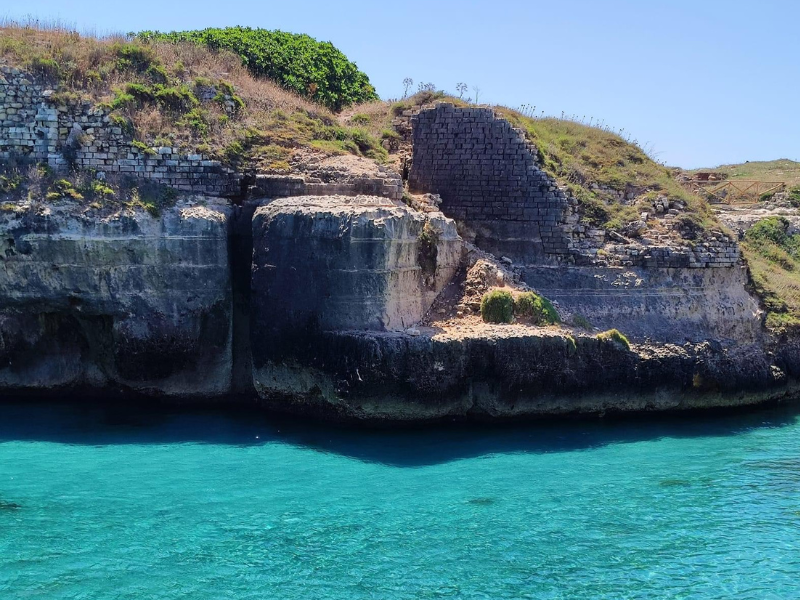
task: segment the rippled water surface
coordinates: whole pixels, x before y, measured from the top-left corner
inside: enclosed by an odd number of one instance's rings
[[[133,412],[94,407],[0,404],[0,598],[91,599],[231,599],[558,598],[800,598],[800,419],[796,408],[772,409],[743,415],[689,416],[619,421],[553,423],[515,428],[472,428],[363,432],[320,428],[252,414]]]

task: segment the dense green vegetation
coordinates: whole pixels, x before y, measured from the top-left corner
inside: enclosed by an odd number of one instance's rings
[[[514,321],[515,317],[530,324],[541,326],[551,325],[560,323],[560,318],[555,308],[549,300],[533,292],[523,292],[515,296],[507,290],[492,290],[482,296],[480,310],[482,318],[485,322],[496,323],[510,323]]]
[[[288,172],[290,155],[298,148],[312,148],[324,154],[353,154],[384,162],[387,153],[378,139],[363,127],[342,125],[326,108],[300,97],[267,77],[255,77],[241,64],[242,58],[225,49],[215,52],[191,42],[159,41],[154,34],[149,40],[87,37],[67,29],[8,25],[0,28],[0,57],[58,86],[58,91],[50,99],[64,105],[87,102],[110,110],[109,120],[133,138],[133,144],[145,153],[152,154],[152,146],[169,146],[219,159],[228,165],[247,170]],[[326,88],[333,95],[342,86],[351,94],[355,93],[354,65],[346,66],[340,54],[333,54],[320,68],[328,66],[341,74],[342,83]],[[374,98],[374,90],[363,97]],[[334,78],[339,76],[332,72],[325,75]],[[292,68],[303,69],[302,62]]]
[[[536,325],[548,325],[560,323],[560,318],[555,308],[549,300],[533,292],[524,292],[516,297],[514,303],[514,313],[517,317],[525,319]]]
[[[626,336],[616,329],[611,329],[597,334],[596,338],[600,340],[616,344],[629,350],[631,346],[629,341]]]
[[[494,323],[512,323],[514,315],[514,299],[511,293],[505,290],[492,290],[484,295],[481,300],[480,310],[482,318],[485,322]]]
[[[749,265],[754,286],[767,311],[766,324],[768,328],[779,331],[800,326],[800,234],[790,232],[791,225],[787,219],[779,216],[762,219],[746,232],[742,248]]]
[[[243,27],[209,28],[204,30],[166,33],[148,30],[135,35],[143,41],[193,42],[204,45],[212,49],[223,49],[231,51],[241,57],[242,62],[254,75],[267,77],[295,92],[336,111],[348,105],[377,99],[377,95],[367,76],[339,50],[329,42],[320,42],[307,35]]]

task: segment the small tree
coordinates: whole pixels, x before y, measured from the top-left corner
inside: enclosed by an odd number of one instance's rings
[[[403,80],[404,92],[403,98],[406,98],[408,96],[408,92],[411,87],[412,87],[414,82],[412,78],[408,77],[407,77]]]
[[[468,87],[466,83],[461,82],[456,85],[456,89],[459,93],[459,99],[463,98],[464,93],[467,91]]]
[[[472,88],[475,93],[475,104],[478,104],[479,100],[479,96],[481,89],[477,86],[473,86],[473,88]]]

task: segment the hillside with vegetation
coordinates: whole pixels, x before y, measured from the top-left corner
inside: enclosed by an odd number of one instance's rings
[[[780,216],[772,216],[758,222],[746,232],[744,240],[741,245],[749,266],[754,287],[762,301],[767,312],[766,324],[769,329],[780,332],[800,328],[800,233],[794,231],[787,219]]]
[[[88,103],[109,110],[112,123],[125,130],[143,150],[167,146],[216,158],[225,165],[245,173],[291,174],[307,156],[351,155],[402,170],[410,154],[407,114],[442,100],[466,107],[469,101],[429,89],[398,101],[378,101],[367,77],[331,44],[304,36],[244,28],[213,29],[173,33],[145,32],[131,36],[96,38],[58,27],[32,27],[6,23],[0,30],[0,61],[26,70],[55,89],[52,100],[57,104]],[[685,243],[723,230],[706,200],[679,184],[672,170],[652,160],[642,148],[613,131],[563,118],[547,118],[504,107],[494,109],[521,131],[538,150],[541,166],[577,199],[585,224],[627,236],[629,226],[659,208],[673,218],[648,221],[648,234]],[[139,201],[128,191],[75,173],[65,177],[40,168],[26,170],[6,164],[0,185],[4,200],[29,194],[44,198],[68,197],[87,201]],[[743,244],[763,298],[773,298],[772,311],[793,314],[792,302],[785,300],[787,285],[772,284],[776,273],[795,271],[753,239]],[[732,177],[790,178],[798,175],[797,162],[776,161],[725,167]],[[143,203],[150,207],[169,200],[170,193],[142,188],[139,192],[157,197]]]
[[[0,59],[29,71],[58,89],[53,98],[58,103],[90,102],[111,111],[111,119],[145,148],[167,146],[210,156],[241,172],[292,173],[295,153],[301,149],[326,156],[346,153],[402,168],[402,159],[408,154],[408,141],[394,123],[397,116],[443,100],[466,106],[466,101],[431,89],[396,102],[378,100],[368,78],[329,42],[317,42],[308,36],[241,27],[170,33],[148,32],[123,37],[95,38],[57,27],[27,27],[7,23],[0,31]],[[610,131],[566,119],[533,117],[505,107],[495,109],[528,137],[539,151],[542,166],[579,200],[586,224],[619,232],[646,212],[654,212],[654,201],[677,211],[675,225],[696,232],[718,227],[706,202],[676,182],[670,170],[650,159],[642,149]]]
[[[351,153],[381,161],[387,153],[364,129],[341,127],[330,109],[294,92],[287,81],[254,74],[243,63],[244,57],[225,49],[213,50],[190,41],[160,40],[158,36],[94,38],[58,27],[30,27],[8,24],[0,29],[0,60],[28,71],[57,90],[50,100],[57,104],[87,102],[110,109],[112,122],[128,132],[144,147],[169,146],[188,152],[200,152],[237,168],[288,170],[287,160],[294,148],[307,147],[326,154]],[[319,85],[334,104],[347,101],[335,89]],[[300,55],[297,64],[283,64],[284,70],[302,70],[308,57]],[[326,53],[335,55],[333,46],[323,44]],[[337,55],[336,64],[342,66],[344,60]],[[312,40],[303,38],[302,42],[310,47]],[[368,85],[367,96],[374,93]]]

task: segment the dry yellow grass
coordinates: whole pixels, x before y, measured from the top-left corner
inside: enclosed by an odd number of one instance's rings
[[[382,152],[376,141],[367,139],[360,133],[336,126],[336,118],[328,109],[296,95],[272,81],[252,76],[242,65],[239,57],[227,51],[213,51],[191,43],[143,42],[120,36],[94,37],[81,35],[67,27],[37,23],[27,26],[7,21],[0,24],[0,60],[28,71],[58,88],[58,96],[63,102],[83,100],[115,106],[115,114],[130,120],[135,138],[149,145],[171,145],[187,150],[198,150],[224,159],[234,156],[241,162],[254,148],[278,145],[284,147],[311,146],[311,142],[318,139],[329,143],[331,153],[349,151],[358,154],[372,150],[377,158]],[[219,90],[230,84],[236,97],[243,103],[241,109],[232,110],[221,102],[190,100],[198,106],[176,112],[154,102],[140,101],[120,102],[120,96],[133,85],[139,85],[150,92],[164,88],[195,94],[204,81]]]

